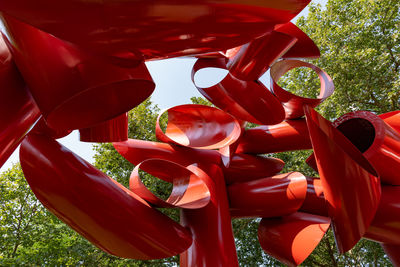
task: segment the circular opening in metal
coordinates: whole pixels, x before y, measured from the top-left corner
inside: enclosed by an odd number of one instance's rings
[[[375,137],[375,129],[372,123],[365,119],[361,118],[353,118],[355,119],[350,119],[344,122],[337,126],[337,129],[341,132],[357,147],[360,152],[364,153],[373,144]]]

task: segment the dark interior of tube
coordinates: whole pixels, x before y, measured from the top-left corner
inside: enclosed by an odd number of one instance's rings
[[[375,130],[373,125],[368,120],[360,118],[356,118],[345,121],[336,128],[345,135],[362,153],[366,151],[373,143],[375,138]]]

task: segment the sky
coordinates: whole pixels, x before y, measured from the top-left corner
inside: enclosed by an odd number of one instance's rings
[[[191,103],[190,98],[194,96],[201,96],[193,84],[191,78],[191,72],[195,59],[191,58],[176,58],[157,61],[145,62],[148,68],[156,85],[155,90],[151,97],[152,103],[157,104],[160,109],[163,109],[179,105]],[[79,131],[73,131],[70,135],[58,140],[62,144],[87,161],[93,163],[94,152],[92,148],[92,143],[79,142]],[[211,72],[204,71],[204,72],[199,71],[197,78],[210,84],[214,84],[223,78],[226,73],[223,71],[218,71],[212,68]],[[3,172],[19,161],[19,147],[0,169],[0,172]],[[302,16],[306,16],[308,12],[308,8],[306,8],[295,18],[291,21],[295,22],[298,17]],[[313,0],[312,3],[319,3],[324,6],[328,0]],[[260,80],[269,85],[267,75],[264,75]],[[199,83],[199,85],[205,85]]]

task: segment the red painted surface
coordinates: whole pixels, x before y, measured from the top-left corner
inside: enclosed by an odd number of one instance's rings
[[[327,203],[324,196],[322,183],[320,178],[312,177],[306,177],[307,181],[307,193],[304,201],[301,207],[300,206],[300,211],[306,212],[312,214],[328,217],[328,208]]]
[[[109,253],[120,257],[140,259],[149,259],[169,257],[185,251],[192,243],[192,235],[188,230],[153,208],[138,196],[107,176],[61,145],[48,137],[39,135],[30,135],[23,141],[20,151],[21,164],[25,177],[36,196],[44,205],[48,209],[59,218],[99,248]]]
[[[394,267],[399,267],[400,265],[400,245],[395,245],[382,243],[381,245],[387,255],[391,261]]]
[[[281,262],[290,266],[296,266],[300,264],[309,256],[320,241],[329,227],[330,223],[330,218],[298,212],[287,216],[274,218],[263,218],[260,223],[258,234],[259,241],[264,251]]]
[[[128,115],[129,114],[125,113],[115,118],[101,123],[88,128],[79,129],[80,141],[87,142],[119,142],[128,140]]]
[[[325,119],[310,107],[305,108],[308,127],[315,155],[317,159],[317,164],[322,183],[324,190],[324,196],[327,201],[329,215],[332,219],[332,224],[339,251],[344,252],[350,250],[361,238],[365,233],[374,217],[378,207],[381,193],[380,182],[378,175],[371,165],[362,155],[355,146]]]
[[[231,215],[234,217],[274,217],[286,215],[293,213],[299,210],[305,199],[307,190],[307,182],[305,176],[298,172],[292,172],[290,173],[280,174],[270,177],[248,182],[240,183],[234,183],[227,188],[230,205]]]

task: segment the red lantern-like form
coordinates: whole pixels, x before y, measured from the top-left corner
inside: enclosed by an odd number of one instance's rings
[[[239,266],[231,221],[235,218],[260,218],[258,237],[263,251],[287,265],[299,265],[309,256],[331,226],[340,252],[347,252],[363,237],[380,243],[395,265],[400,265],[400,190],[400,110],[378,115],[365,111],[358,111],[343,115],[332,123],[313,110],[334,92],[334,82],[325,71],[302,60],[320,57],[319,49],[307,35],[290,21],[307,6],[310,0],[254,1],[237,0],[161,1],[135,0],[74,1],[62,0],[2,0],[0,4],[0,18],[4,26],[0,43],[0,166],[21,142],[20,161],[26,179],[35,195],[47,209],[100,249],[119,257],[147,260],[180,255],[180,266]],[[156,122],[156,142],[128,138],[129,112],[152,94],[156,87],[145,65],[146,61],[181,56],[196,58],[191,77],[196,89],[215,106],[188,104],[172,107],[161,113]],[[112,143],[117,152],[134,165],[128,189],[55,141],[77,129],[83,142]],[[279,84],[279,79],[289,71],[301,67],[309,68],[318,74],[321,86],[318,98],[308,98],[291,93]],[[306,162],[317,172],[319,177],[307,177],[296,170],[283,171],[285,162],[275,157],[272,153],[310,149],[314,151]],[[165,199],[154,195],[143,181],[143,172],[172,185],[172,193]],[[202,87],[198,73],[208,68],[221,69],[227,73],[220,82]],[[180,222],[175,222],[157,208],[180,208]],[[270,84],[266,85],[258,79],[264,75],[270,75]]]

